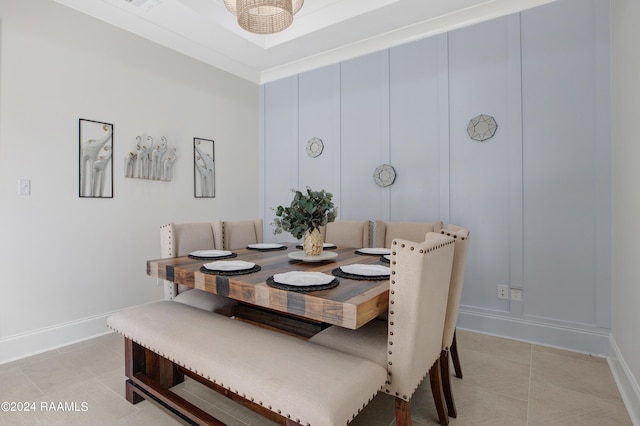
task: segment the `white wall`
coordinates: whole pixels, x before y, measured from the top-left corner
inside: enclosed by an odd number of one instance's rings
[[[612,29],[612,109],[613,177],[613,263],[612,302],[614,307],[612,318],[612,342],[614,359],[611,364],[616,374],[631,416],[635,419],[635,424],[640,424],[640,339],[638,328],[640,321],[640,285],[638,264],[640,249],[636,239],[640,232],[640,169],[638,162],[640,151],[637,128],[640,109],[640,55],[637,44],[640,37],[638,22],[640,18],[640,3],[634,0],[611,1]]]
[[[0,363],[107,331],[104,319],[110,312],[163,297],[162,289],[145,272],[145,260],[159,257],[159,226],[167,222],[204,221],[215,219],[252,218],[259,216],[258,147],[258,86],[79,13],[49,0],[3,0],[0,4],[0,192],[2,200],[0,206],[0,271]],[[114,199],[91,199],[78,197],[78,118],[114,123]],[[174,167],[174,181],[169,183],[124,178],[124,156],[135,149],[135,136],[167,137],[170,145],[177,147],[178,160]],[[216,174],[216,198],[196,200],[193,195],[193,137],[215,140]],[[31,179],[31,196],[17,196],[17,183],[19,178]]]

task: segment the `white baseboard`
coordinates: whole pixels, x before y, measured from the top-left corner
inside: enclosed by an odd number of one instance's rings
[[[540,319],[525,317],[516,317],[501,314],[497,312],[491,312],[476,310],[474,308],[461,306],[457,324],[459,328],[542,345],[605,357],[609,354],[609,344],[610,331],[597,328],[580,327],[555,321],[553,322]]]
[[[610,355],[608,358],[608,362],[613,375],[632,422],[636,426],[640,426],[640,387],[630,370],[623,357],[612,335],[610,338]]]
[[[107,318],[113,313],[106,313],[97,316],[85,318],[75,321],[61,324],[29,332],[0,339],[0,364],[2,364],[26,357],[44,352],[109,333],[111,332],[106,325]]]

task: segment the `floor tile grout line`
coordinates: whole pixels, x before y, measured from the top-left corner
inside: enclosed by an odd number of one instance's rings
[[[27,373],[26,374],[22,368],[23,367],[18,367],[18,368],[20,372],[26,379],[32,385],[42,394],[40,398],[46,398],[48,394],[47,392],[43,392],[45,391],[39,387],[31,378]]]

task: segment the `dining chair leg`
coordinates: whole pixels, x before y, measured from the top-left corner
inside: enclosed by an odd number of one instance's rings
[[[449,351],[445,350],[441,350],[440,362],[441,376],[443,388],[443,391],[449,417],[456,418],[457,416],[457,412],[455,404],[452,393],[449,367],[450,363],[449,356]]]
[[[407,401],[399,397],[395,397],[395,408],[396,426],[412,426],[411,411],[411,400]]]
[[[458,352],[456,336],[456,331],[454,331],[454,333],[452,343],[450,348],[451,356],[453,363],[456,377],[462,379],[463,377]]]
[[[429,375],[431,387],[435,405],[439,419],[439,423],[443,426],[447,426],[449,418],[445,409],[445,404],[442,381],[441,375],[440,358],[438,358],[429,371]]]

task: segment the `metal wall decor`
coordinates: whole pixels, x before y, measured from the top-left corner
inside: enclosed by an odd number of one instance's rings
[[[104,198],[113,198],[113,164],[111,160],[113,149],[113,124],[105,123],[91,120],[79,119],[79,197]]]
[[[396,177],[396,173],[394,168],[388,164],[384,164],[377,167],[374,172],[373,176],[376,184],[382,187],[387,187],[394,183]]]
[[[162,136],[160,143],[155,144],[153,137],[148,136],[144,139],[141,135],[136,137],[137,143],[135,152],[129,152],[125,159],[125,177],[130,178],[135,178],[152,180],[171,181],[173,166],[176,160],[176,148],[169,149],[166,137]]]
[[[306,151],[309,156],[314,158],[319,156],[322,152],[324,147],[323,143],[321,139],[316,137],[312,137],[307,143],[306,147]]]
[[[494,136],[498,126],[493,116],[481,114],[471,119],[467,127],[467,131],[471,139],[478,141],[484,141]]]
[[[210,198],[215,197],[215,173],[214,141],[198,138],[194,138],[194,198]]]

